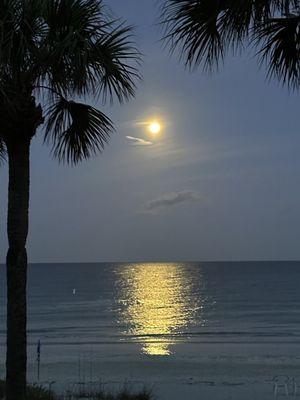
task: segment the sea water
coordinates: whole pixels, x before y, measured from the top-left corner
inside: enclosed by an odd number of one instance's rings
[[[231,262],[205,263],[125,263],[35,264],[29,266],[28,293],[28,354],[29,376],[32,381],[36,380],[37,362],[37,342],[41,341],[41,372],[43,380],[71,380],[75,381],[104,379],[119,382],[123,380],[166,380],[181,379],[186,382],[205,377],[211,382],[244,382],[262,377],[266,379],[281,373],[296,373],[300,365],[300,262]],[[0,315],[0,373],[4,375],[5,353],[5,304],[6,300],[5,269],[2,265],[0,276],[1,280]]]

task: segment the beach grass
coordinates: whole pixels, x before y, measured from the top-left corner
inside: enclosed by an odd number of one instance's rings
[[[101,389],[93,391],[82,391],[70,393],[66,393],[64,399],[67,400],[77,400],[81,399],[100,400],[151,400],[152,396],[151,392],[145,389],[138,392],[132,392],[125,387],[116,393],[112,393]]]
[[[27,398],[30,400],[58,400],[58,397],[51,391],[40,386],[36,385],[28,385],[27,388]],[[1,380],[0,381],[0,399],[6,398],[5,397],[5,381]]]
[[[138,392],[133,392],[125,387],[117,392],[115,393],[110,392],[101,388],[97,389],[90,389],[88,388],[77,391],[73,390],[74,391],[68,390],[64,393],[59,395],[52,391],[41,386],[37,385],[27,385],[27,400],[78,400],[82,399],[87,400],[152,400],[153,398],[151,391],[147,390],[145,388]],[[5,398],[5,381],[0,380],[0,400]]]

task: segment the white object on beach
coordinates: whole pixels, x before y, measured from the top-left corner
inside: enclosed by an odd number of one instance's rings
[[[289,396],[289,390],[288,386],[290,382],[290,378],[288,376],[284,375],[278,375],[273,378],[273,392],[275,397],[276,397],[280,394],[279,392],[280,388],[283,388],[286,396]]]
[[[76,293],[76,289],[74,287],[72,292],[74,296]]]
[[[300,388],[300,379],[298,377],[294,378],[296,377],[292,378],[293,384],[293,395],[296,396],[297,396],[298,393]]]

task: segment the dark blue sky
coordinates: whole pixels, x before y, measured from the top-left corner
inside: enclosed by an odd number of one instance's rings
[[[212,77],[199,71],[190,75],[175,58],[170,58],[159,42],[160,30],[155,24],[157,15],[157,0],[109,0],[108,4],[116,14],[137,26],[136,35],[140,49],[145,54],[142,68],[143,82],[139,85],[136,98],[126,105],[109,107],[98,104],[115,122],[117,131],[103,155],[75,168],[60,166],[49,155],[49,148],[42,146],[40,139],[35,139],[32,148],[31,222],[28,248],[32,262],[75,261],[141,261],[284,259],[300,259],[300,179],[299,95],[289,93],[275,82],[270,83],[265,80],[265,70],[259,70],[252,56],[229,58],[220,72]],[[166,124],[163,134],[152,146],[135,146],[126,136],[150,140],[143,126],[135,123],[156,116]],[[1,220],[5,221],[7,192],[1,192]],[[5,226],[1,223],[1,260],[6,251]],[[1,167],[2,188],[7,181],[7,171]]]

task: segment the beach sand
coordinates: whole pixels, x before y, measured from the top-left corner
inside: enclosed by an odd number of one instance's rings
[[[41,381],[45,384],[50,381],[55,381],[52,388],[59,392],[66,388],[75,387],[80,382],[90,387],[90,382],[100,382],[108,390],[117,390],[125,385],[136,391],[144,387],[152,390],[154,397],[161,400],[202,399],[211,400],[274,399],[272,377],[283,374],[292,377],[300,377],[299,361],[300,345],[292,343],[288,344],[249,343],[233,344],[200,343],[196,344],[185,344],[181,350],[182,355],[164,356],[133,356],[132,345],[126,344],[115,346],[106,345],[94,347],[83,345],[78,354],[78,346],[62,346],[62,362],[51,356],[52,351],[51,346],[45,346],[41,367]],[[36,362],[32,348],[29,357],[29,378],[31,382],[36,381]],[[282,387],[278,393],[284,395],[284,391]],[[289,388],[292,395],[292,384]]]

